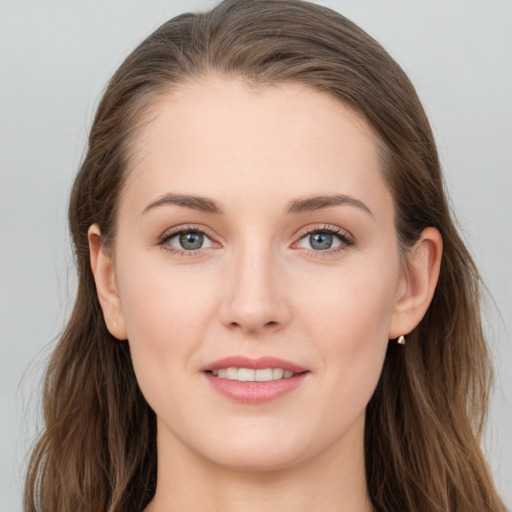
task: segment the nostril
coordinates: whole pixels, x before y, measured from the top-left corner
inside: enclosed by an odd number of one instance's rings
[[[229,324],[229,328],[236,329],[241,328],[249,331],[258,330],[257,326],[250,326],[243,322],[238,322],[234,321]],[[281,324],[277,321],[268,321],[268,322],[261,324],[263,329],[268,328],[274,328],[279,326]]]

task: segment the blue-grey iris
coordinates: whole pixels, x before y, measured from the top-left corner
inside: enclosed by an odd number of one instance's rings
[[[202,247],[204,239],[203,235],[201,233],[193,232],[185,232],[180,234],[179,239],[180,244],[183,249],[188,250],[194,250],[199,249]]]
[[[311,247],[316,250],[322,250],[331,249],[333,242],[333,235],[329,233],[325,232],[318,232],[310,235],[309,240]]]

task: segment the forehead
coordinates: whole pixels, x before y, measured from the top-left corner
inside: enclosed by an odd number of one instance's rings
[[[169,191],[206,195],[228,200],[241,194],[282,202],[293,196],[340,193],[368,196],[377,201],[386,188],[382,178],[376,140],[370,127],[358,113],[330,95],[300,84],[288,83],[254,88],[241,81],[213,77],[204,82],[187,84],[161,97],[153,107],[151,117],[138,136],[137,145],[139,149],[127,185],[128,192],[131,187],[141,201]]]

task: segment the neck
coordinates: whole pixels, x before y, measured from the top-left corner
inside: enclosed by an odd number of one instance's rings
[[[178,441],[162,443],[160,434],[158,440],[158,476],[155,497],[145,512],[190,512],[200,510],[211,512],[231,512],[243,510],[249,512],[264,510],[270,512],[304,512],[308,511],[323,512],[373,512],[367,491],[364,462],[364,452],[362,434],[350,439],[344,438],[311,460],[304,461],[285,468],[251,471],[222,467],[192,452]]]

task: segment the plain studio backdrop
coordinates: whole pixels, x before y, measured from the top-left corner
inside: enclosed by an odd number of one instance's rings
[[[70,311],[74,295],[74,273],[66,221],[66,209],[71,182],[83,156],[87,133],[103,87],[123,59],[143,38],[169,18],[184,11],[210,8],[215,2],[204,0],[91,0],[87,2],[56,0],[0,0],[0,427],[0,511],[20,512],[23,476],[28,452],[40,420],[39,405],[40,375],[47,356]],[[497,380],[484,443],[498,486],[508,506],[512,507],[512,196],[512,2],[508,0],[434,0],[419,2],[407,0],[333,0],[320,2],[346,15],[375,37],[403,67],[415,85],[430,118],[438,144],[448,187],[459,223],[492,296],[485,307],[486,323],[496,364]]]

